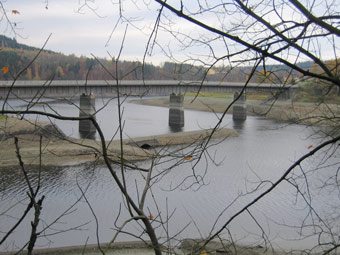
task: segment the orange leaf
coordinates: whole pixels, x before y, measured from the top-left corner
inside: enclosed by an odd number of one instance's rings
[[[151,214],[148,216],[149,220],[153,220],[154,218],[155,217]]]
[[[12,10],[12,14],[20,14],[20,12],[16,10]]]
[[[310,145],[309,144],[308,149],[310,149],[314,146]]]
[[[192,158],[192,156],[187,156],[187,157],[183,159],[185,160],[191,160]]]
[[[4,67],[0,70],[2,70],[5,75],[9,70],[9,68],[8,67]]]

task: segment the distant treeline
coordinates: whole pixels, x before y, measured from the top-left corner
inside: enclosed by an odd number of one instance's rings
[[[178,64],[166,62],[160,66],[155,66],[151,64],[129,61],[119,61],[103,59],[99,59],[100,65],[96,59],[85,57],[77,57],[74,55],[66,55],[43,49],[36,61],[25,70],[19,78],[22,80],[46,80],[51,79],[76,80],[88,79],[92,80],[113,79],[137,80],[141,79],[152,80],[170,80],[174,79],[183,80],[200,80],[204,79],[211,81],[245,82],[251,70],[251,67],[216,67],[209,69],[206,67],[187,64]],[[0,35],[0,68],[8,67],[8,72],[4,73],[0,73],[0,80],[4,80],[11,79],[28,65],[36,55],[39,49],[37,48],[17,43],[17,40]],[[280,80],[288,80],[298,79],[298,75],[296,72],[290,73],[290,69],[281,65],[267,65],[265,70],[258,67],[258,71],[251,81],[256,82],[276,82]],[[305,62],[300,64],[300,67],[308,69],[312,66],[312,62]],[[101,65],[105,66],[104,69]]]

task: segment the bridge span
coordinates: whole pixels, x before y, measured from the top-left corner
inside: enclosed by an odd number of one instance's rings
[[[125,80],[119,81],[117,87],[117,81],[113,80],[64,80],[42,81],[30,81],[18,80],[13,85],[13,81],[0,81],[0,98],[5,98],[8,94],[10,98],[30,98],[38,96],[57,98],[68,98],[77,97],[84,93],[88,94],[92,93],[99,97],[112,97],[117,95],[117,88],[119,88],[119,92],[125,94],[133,96],[168,96],[173,93],[177,94],[180,93],[199,92],[212,92],[216,93],[241,91],[245,83],[231,82],[219,82],[207,81],[203,82],[197,81],[158,80]],[[275,94],[279,94],[282,99],[290,99],[297,88],[297,85],[282,84],[254,83],[248,83],[246,90],[247,92],[256,91],[269,91]]]

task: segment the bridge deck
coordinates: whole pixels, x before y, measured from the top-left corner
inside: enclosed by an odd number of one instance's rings
[[[124,86],[205,86],[209,87],[213,86],[226,87],[242,87],[246,84],[243,82],[228,82],[206,81],[203,82],[199,81],[188,81],[166,80],[123,80],[119,81],[119,85]],[[46,85],[53,86],[85,86],[86,83],[88,87],[89,86],[113,86],[117,85],[117,81],[113,80],[88,80],[87,82],[84,80],[55,80],[51,81],[35,80],[18,80],[14,83],[16,87],[24,86],[33,87]],[[288,84],[266,83],[248,83],[247,87],[249,88],[253,87],[260,88],[297,88],[297,85]],[[13,81],[10,80],[6,81],[0,81],[0,87],[7,87],[12,85]]]
[[[99,97],[109,97],[117,95],[117,82],[114,80],[86,80],[64,80],[42,81],[30,81],[18,80],[13,86],[13,81],[0,81],[0,97],[4,98],[8,93],[10,87],[11,89],[10,97],[24,97],[28,98],[40,95],[48,97],[70,97],[77,96],[83,93],[92,93]],[[203,82],[197,81],[158,80],[124,80],[118,82],[120,92],[132,95],[147,95],[151,96],[162,95],[168,95],[172,93],[176,93],[199,92],[197,91],[219,93],[240,91],[244,87],[245,83],[235,82],[221,82],[207,81]],[[296,89],[298,85],[285,84],[249,83],[247,86],[247,91],[269,91],[290,94],[292,89]]]

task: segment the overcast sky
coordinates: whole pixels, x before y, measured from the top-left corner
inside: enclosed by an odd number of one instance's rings
[[[48,49],[66,54],[70,54],[90,56],[93,54],[100,57],[109,57],[108,51],[113,57],[118,55],[126,24],[119,23],[116,31],[110,41],[110,35],[117,22],[118,15],[117,10],[117,6],[114,6],[111,1],[103,0],[96,0],[96,5],[92,6],[97,9],[95,13],[87,8],[85,8],[78,12],[80,6],[78,0],[50,0],[47,7],[44,0],[7,0],[3,4],[11,21],[16,23],[17,31],[19,35],[16,38],[18,42],[32,46],[41,47],[50,34],[52,35],[46,47]],[[122,58],[130,60],[142,60],[145,47],[148,37],[140,31],[132,26],[129,26],[124,46]],[[148,31],[147,26],[152,23],[156,14],[149,13],[149,18],[140,16],[135,6],[124,6],[124,8],[129,9],[129,14],[137,19],[143,20],[143,23],[139,23],[142,28],[145,23],[144,32]],[[13,38],[14,34],[4,26],[3,21],[0,33]],[[147,60],[147,61],[158,65],[162,60],[156,56]],[[11,10],[16,10],[21,14],[13,14]]]
[[[87,0],[90,4],[93,1],[95,12],[88,8],[78,9],[85,0],[48,0],[48,6],[45,0],[1,0],[11,22],[16,23],[17,34],[16,38],[18,42],[32,46],[41,47],[51,33],[52,35],[45,48],[59,53],[80,55],[91,57],[91,55],[110,58],[110,55],[117,57],[122,41],[126,23],[119,23],[112,37],[110,38],[111,33],[117,22],[118,16],[118,6],[112,3],[119,0]],[[132,5],[132,1],[123,1],[124,13],[135,20],[134,24],[138,25],[139,30],[130,24],[128,28],[121,59],[142,61],[149,34],[156,19],[159,6],[151,0],[135,1],[136,5]],[[165,48],[171,45],[172,52],[177,58],[186,58],[185,54],[190,54],[194,58],[195,54],[201,59],[209,55],[209,47],[204,46],[189,42],[191,48],[181,52],[175,40],[170,41],[168,32],[158,31],[157,41]],[[318,42],[316,48],[321,51],[316,53],[321,55],[324,60],[334,58],[333,47],[329,47],[329,43]],[[183,33],[193,35],[197,37],[198,33],[194,25],[184,21],[173,15],[173,20],[179,21],[178,25]],[[167,60],[156,45],[152,55],[145,60],[149,63],[160,64]],[[13,38],[15,36],[6,25],[3,19],[0,23],[0,33]],[[216,41],[210,41],[210,45],[215,50],[225,53],[224,43],[218,45]],[[208,20],[214,25],[213,18],[206,14],[201,19]],[[20,14],[14,14],[11,10],[17,10]],[[145,7],[145,3],[150,3],[149,9]],[[232,21],[233,17],[228,16],[228,21]],[[172,27],[173,31],[177,31],[177,27]],[[168,21],[163,18],[163,22]]]

